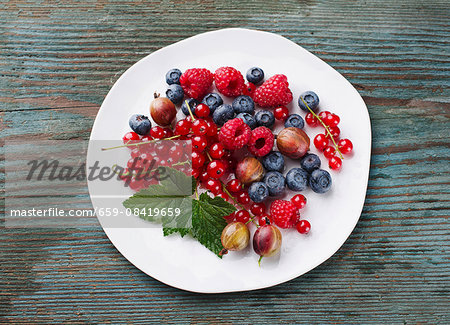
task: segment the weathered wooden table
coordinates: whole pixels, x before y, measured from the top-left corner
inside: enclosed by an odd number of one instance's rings
[[[363,97],[369,109],[373,128],[373,153],[368,193],[360,221],[345,245],[330,260],[302,277],[269,289],[235,294],[209,295],[194,294],[171,288],[143,274],[124,259],[111,244],[99,226],[76,230],[16,229],[0,229],[0,323],[107,323],[145,323],[150,321],[165,323],[429,323],[450,324],[449,301],[449,243],[450,181],[449,28],[450,6],[449,1],[289,1],[124,1],[41,1],[11,0],[0,3],[0,100],[2,124],[1,139],[6,140],[21,138],[87,139],[100,104],[115,80],[132,64],[150,52],[195,34],[226,27],[244,27],[272,31],[293,40],[326,61],[350,80]]]

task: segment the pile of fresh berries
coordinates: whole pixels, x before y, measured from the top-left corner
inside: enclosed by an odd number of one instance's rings
[[[207,69],[193,68],[182,72],[178,69],[172,69],[166,73],[167,90],[165,98],[156,95],[150,106],[150,116],[157,125],[153,127],[148,117],[141,115],[133,115],[128,122],[132,130],[123,137],[124,144],[132,149],[126,173],[132,179],[129,185],[134,191],[146,187],[149,183],[137,180],[136,164],[146,171],[145,163],[151,158],[157,159],[159,166],[175,166],[185,172],[189,172],[189,166],[178,163],[186,158],[192,165],[191,174],[197,179],[199,187],[236,205],[238,211],[223,217],[230,223],[239,222],[247,226],[253,224],[259,227],[276,225],[280,228],[296,228],[299,233],[307,234],[312,227],[308,221],[300,218],[299,210],[304,208],[307,201],[303,194],[295,194],[288,200],[282,199],[288,189],[293,192],[300,192],[308,187],[316,193],[325,193],[330,189],[332,182],[330,173],[320,168],[322,160],[315,154],[310,152],[310,138],[303,130],[305,123],[313,128],[321,124],[326,131],[314,137],[313,144],[329,161],[330,170],[339,170],[343,162],[340,157],[352,151],[352,142],[347,139],[340,139],[339,117],[327,111],[319,112],[319,98],[314,92],[308,91],[301,94],[298,100],[298,106],[307,113],[304,120],[300,114],[291,114],[286,106],[294,100],[286,75],[277,74],[265,80],[263,70],[256,67],[249,69],[246,75],[247,83],[240,71],[230,67],[220,67],[213,73]],[[158,152],[150,152],[141,143],[160,139],[172,140],[170,149],[152,148]],[[193,150],[189,158],[184,146],[178,145],[176,140],[191,140]],[[298,167],[285,171],[285,159],[298,160]],[[272,130],[276,123],[284,123],[284,129],[275,135]],[[178,105],[186,117],[175,122]],[[222,96],[233,97],[231,104],[225,103]],[[210,92],[214,84],[218,92]],[[277,235],[276,231],[268,232]]]

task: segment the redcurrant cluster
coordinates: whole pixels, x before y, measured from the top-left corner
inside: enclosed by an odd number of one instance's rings
[[[321,133],[317,134],[313,141],[315,146],[318,150],[323,152],[324,156],[329,160],[329,167],[333,170],[339,170],[342,165],[342,161],[338,154],[349,154],[353,148],[352,142],[348,139],[339,139],[340,135],[340,129],[338,126],[340,120],[339,116],[328,111],[322,111],[316,116],[310,112],[305,116],[305,120],[308,125],[312,127],[316,127],[320,125],[325,128],[325,133]]]

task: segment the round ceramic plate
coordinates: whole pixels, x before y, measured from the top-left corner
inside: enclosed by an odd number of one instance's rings
[[[242,252],[233,252],[220,259],[192,238],[175,235],[164,238],[161,227],[145,228],[104,228],[105,233],[122,255],[138,268],[150,276],[173,287],[195,292],[214,293],[252,290],[273,286],[293,279],[311,270],[329,258],[341,247],[356,225],[362,210],[366,192],[369,172],[371,145],[371,127],[367,109],[360,95],[345,78],[327,64],[306,50],[286,38],[271,33],[244,29],[224,29],[195,36],[158,50],[142,59],[127,70],[114,85],[106,97],[98,113],[91,135],[91,140],[106,139],[119,139],[129,130],[128,123],[129,116],[136,113],[149,115],[148,108],[155,90],[164,93],[166,88],[164,75],[170,69],[176,67],[182,70],[197,67],[207,68],[213,71],[222,66],[233,66],[244,74],[250,67],[257,66],[264,70],[266,77],[276,74],[286,74],[295,99],[289,106],[291,112],[299,113],[304,116],[296,104],[299,94],[307,90],[314,90],[320,96],[320,109],[332,111],[340,116],[341,136],[353,140],[354,154],[345,159],[341,172],[332,172],[333,184],[330,192],[320,195],[308,189],[302,193],[308,198],[308,205],[302,212],[302,217],[310,221],[313,230],[307,235],[300,235],[293,229],[281,231],[284,239],[279,256],[263,259],[260,268],[257,263],[258,257],[250,247]],[[89,184],[90,195],[94,207],[99,208],[103,204],[95,195],[93,187]],[[324,129],[305,126],[305,130],[311,139]],[[328,170],[327,161],[320,153],[323,168]],[[288,169],[299,163],[289,162]],[[311,151],[317,153],[312,145]]]

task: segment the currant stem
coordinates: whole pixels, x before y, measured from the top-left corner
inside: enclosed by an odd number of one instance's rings
[[[187,107],[191,117],[194,122],[195,120],[194,116],[189,105],[188,100],[185,100],[185,103]]]
[[[199,199],[199,194],[198,196],[197,185],[195,188],[195,195],[197,199],[198,201]]]
[[[322,125],[323,126],[330,137],[334,145],[336,150],[339,154],[340,158],[343,160],[344,158],[333,136],[330,131],[328,126],[324,123],[320,117],[316,114],[314,112],[307,104],[301,96],[300,98],[305,105],[308,109],[313,115]]]
[[[224,183],[221,181],[220,181],[222,184],[223,191],[235,202],[235,204],[239,206],[240,208],[245,210],[245,208],[238,202],[237,201],[232,195],[226,188]]]
[[[260,256],[259,260],[258,258],[258,264],[260,268],[261,265],[261,261],[263,257],[264,256]]]
[[[171,137],[162,139],[156,139],[148,141],[136,143],[129,144],[129,143],[122,145],[113,147],[105,148],[100,149],[103,151],[121,148],[126,147],[131,147],[143,145],[152,143],[157,142],[163,140],[170,140],[175,139],[181,137],[181,135],[176,135]]]

